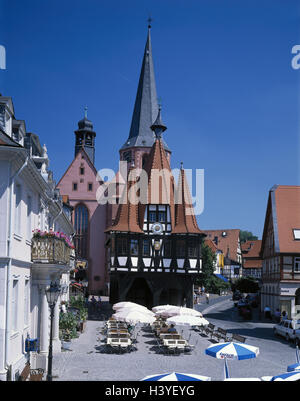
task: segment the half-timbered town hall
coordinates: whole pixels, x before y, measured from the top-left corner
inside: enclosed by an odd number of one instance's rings
[[[171,152],[164,139],[166,127],[162,121],[160,108],[157,101],[156,88],[152,56],[150,25],[149,27],[129,137],[120,150],[120,159],[128,162],[128,175],[116,213],[106,231],[108,235],[109,253],[108,258],[110,278],[110,303],[127,300],[137,302],[149,307],[160,304],[171,304],[193,306],[193,281],[202,268],[201,251],[202,240],[205,235],[198,227],[193,210],[191,197],[184,169],[181,166],[178,182],[175,182],[170,165]]]

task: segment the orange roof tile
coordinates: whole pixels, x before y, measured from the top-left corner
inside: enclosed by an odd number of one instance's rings
[[[204,241],[205,245],[209,246],[211,250],[212,250],[215,254],[218,249],[214,242],[210,239],[205,239]]]
[[[247,269],[254,268],[262,268],[262,259],[247,259],[249,260],[245,260],[243,264],[243,268]]]
[[[207,239],[214,241],[215,237],[219,238],[218,239],[217,247],[222,251],[225,257],[229,257],[232,260],[237,261],[237,253],[238,249],[240,229],[225,229],[223,230],[203,230],[206,235],[207,233]],[[223,235],[224,232],[227,235]]]
[[[244,258],[255,257],[259,257],[261,246],[262,241],[260,240],[249,240],[241,244],[242,251],[244,256]]]
[[[199,228],[195,216],[192,201],[184,169],[181,169],[179,178],[178,187],[176,193],[175,216],[176,214],[175,226],[172,231],[172,233],[189,233],[204,234]]]
[[[139,206],[137,202],[137,193],[131,190],[135,182],[133,179],[131,182],[128,178],[127,185],[127,191],[123,191],[122,197],[117,212],[116,218],[114,224],[106,229],[105,232],[114,231],[128,232],[139,233],[143,233],[139,223]]]
[[[293,229],[300,229],[300,186],[278,186],[275,190],[276,215],[277,223],[277,230],[279,246],[279,251],[282,253],[300,253],[300,241],[294,239]],[[272,208],[273,214],[275,213],[274,206],[272,203]]]
[[[166,204],[170,205],[170,213],[172,228],[175,224],[174,188],[174,178],[172,174],[169,162],[161,139],[156,139],[149,154],[145,168],[145,170],[148,176],[147,199],[147,204]],[[140,220],[143,221],[146,207],[145,203],[140,206]]]
[[[128,176],[127,191],[124,191],[121,204],[119,205],[115,221],[106,231],[121,231],[128,232],[143,233],[143,224],[145,211],[147,204],[166,204],[170,206],[170,210],[171,224],[173,229],[171,233],[187,233],[204,234],[198,227],[194,213],[190,194],[183,169],[181,173],[177,194],[182,203],[175,206],[174,183],[174,179],[166,153],[161,139],[156,139],[150,151],[145,170],[147,174],[147,180],[145,190],[146,194],[143,194],[142,177],[138,169],[133,168],[129,171]],[[133,192],[133,185],[140,180],[139,191]]]

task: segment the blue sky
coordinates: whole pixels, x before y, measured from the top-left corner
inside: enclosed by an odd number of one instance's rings
[[[163,105],[163,119],[168,128],[164,137],[172,152],[171,167],[177,168],[182,160],[186,169],[205,168],[205,210],[198,218],[200,229],[237,228],[251,231],[260,237],[262,233],[268,194],[273,184],[300,185],[299,154],[300,71],[291,67],[292,47],[300,42],[300,2],[295,0],[151,0],[147,1],[139,0],[42,0],[0,0],[0,44],[5,45],[7,54],[7,70],[0,70],[0,91],[3,95],[12,96],[17,119],[25,119],[27,130],[38,134],[42,144],[46,143],[54,176],[57,182],[74,157],[74,131],[84,114],[84,106],[88,104],[88,118],[93,121],[96,134],[96,167],[117,169],[119,149],[128,137],[147,31],[147,17],[152,16],[152,41],[157,90]]]

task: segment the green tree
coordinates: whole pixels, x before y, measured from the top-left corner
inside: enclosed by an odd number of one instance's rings
[[[254,235],[253,234],[252,232],[240,230],[240,239],[241,243],[243,243],[249,240],[258,240],[258,237]]]

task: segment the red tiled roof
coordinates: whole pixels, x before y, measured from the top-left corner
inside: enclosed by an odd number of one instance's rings
[[[205,239],[204,241],[205,245],[209,246],[211,250],[215,253],[218,249],[214,242],[210,239]]]
[[[207,233],[207,239],[211,239],[213,242],[215,237],[219,238],[218,239],[218,243],[216,244],[217,248],[221,250],[225,257],[229,257],[232,260],[237,261],[237,255],[239,240],[240,229],[225,229],[223,230],[203,230],[206,235]],[[223,235],[224,232],[227,235]]]
[[[175,221],[175,226],[172,231],[172,233],[195,233],[199,234],[203,233],[199,228],[195,217],[194,210],[192,205],[192,201],[187,181],[186,180],[185,171],[181,168],[177,192],[175,211],[176,218]]]
[[[262,268],[262,259],[246,259],[248,260],[244,260],[243,267],[244,268]]]
[[[257,257],[259,258],[259,254],[261,249],[261,245],[262,241],[260,240],[249,240],[244,243],[241,244],[242,251],[244,256],[244,258]]]
[[[143,233],[143,224],[145,211],[147,204],[166,204],[170,206],[170,213],[172,229],[172,233],[195,233],[199,234],[203,233],[198,227],[192,206],[190,194],[183,169],[180,177],[178,190],[179,198],[183,200],[182,204],[175,206],[174,191],[174,178],[163,145],[162,140],[156,139],[151,149],[145,168],[147,175],[147,191],[146,196],[141,193],[132,194],[144,199],[141,203],[137,198],[134,205],[131,198],[128,202],[128,196],[131,187],[136,181],[136,177],[131,183],[128,179],[128,191],[124,193],[122,203],[119,205],[115,223],[105,231],[121,231]],[[138,169],[133,169],[129,173],[131,177],[135,170],[138,177]]]
[[[136,201],[137,193],[131,190],[135,182],[128,179],[127,184],[127,191],[123,191],[121,202],[118,208],[116,217],[113,225],[107,228],[105,232],[113,231],[130,232],[139,233],[143,233],[139,223],[139,206]],[[131,169],[129,172],[133,176]]]
[[[300,186],[278,186],[275,191],[276,212],[278,236],[279,250],[282,253],[300,253],[300,241],[294,239],[293,229],[300,229]],[[275,213],[274,209],[272,212]]]

